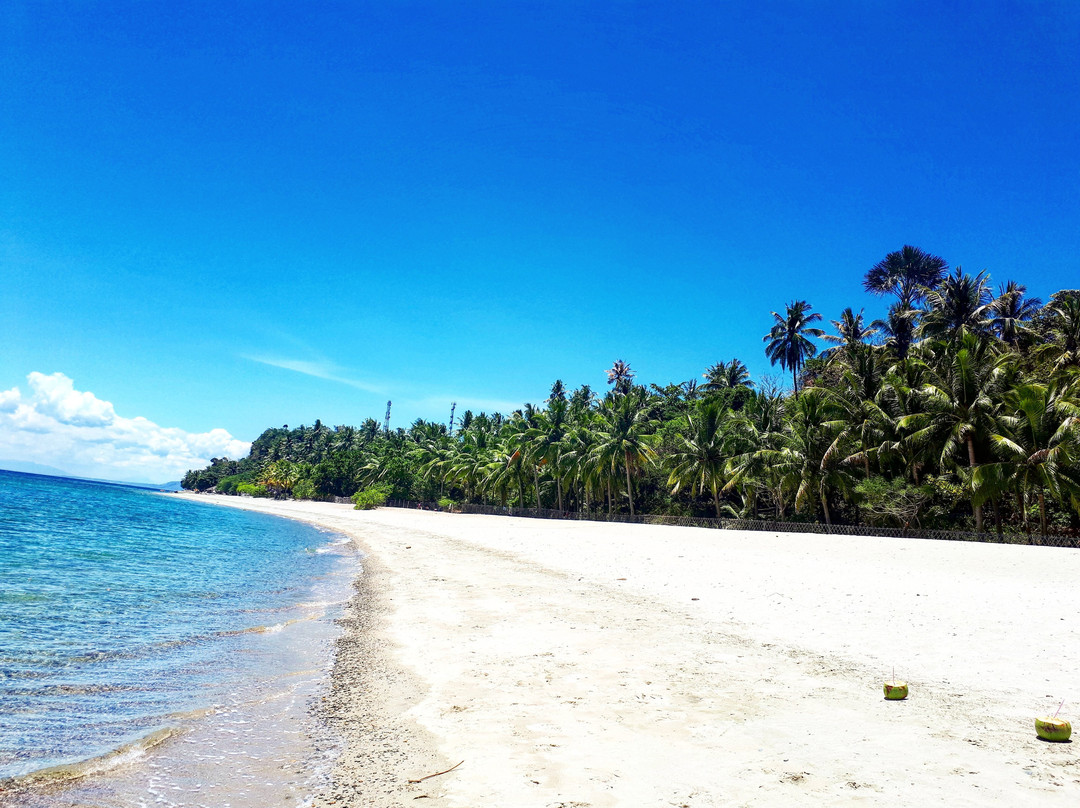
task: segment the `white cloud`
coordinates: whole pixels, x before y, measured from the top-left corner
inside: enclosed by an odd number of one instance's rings
[[[61,373],[47,375],[33,371],[27,378],[33,391],[37,411],[61,423],[76,426],[106,426],[116,421],[116,415],[111,403],[99,399],[90,392],[81,392],[74,390],[72,380]]]
[[[19,388],[15,387],[7,391],[0,392],[0,412],[14,412],[21,400],[21,394]]]
[[[35,372],[28,375],[29,391],[25,397],[18,387],[0,393],[0,457],[52,465],[77,475],[132,481],[161,482],[178,478],[189,469],[203,467],[215,456],[242,457],[248,453],[251,444],[234,439],[225,429],[214,429],[204,433],[190,433],[178,428],[160,426],[142,416],[129,418],[118,415],[110,402],[98,398],[92,393],[75,390],[72,380],[60,372],[49,375]]]
[[[342,369],[330,362],[317,362],[284,358],[249,356],[243,356],[245,359],[269,366],[292,371],[313,377],[343,384],[368,392],[380,394],[384,392],[383,388],[342,375]]]

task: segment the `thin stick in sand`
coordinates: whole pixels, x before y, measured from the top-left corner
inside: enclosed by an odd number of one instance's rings
[[[446,770],[438,772],[416,779],[412,779],[408,780],[408,783],[415,784],[422,782],[428,779],[448,773],[454,770],[464,763],[464,759],[454,766]]]

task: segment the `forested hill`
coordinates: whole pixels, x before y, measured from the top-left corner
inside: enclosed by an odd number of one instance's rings
[[[608,390],[569,389],[556,380],[546,401],[508,414],[465,413],[450,426],[419,420],[408,429],[385,430],[372,418],[358,426],[269,428],[254,442],[247,459],[214,459],[209,467],[186,474],[185,489],[309,498],[348,496],[361,488],[384,484],[397,499],[458,501],[587,511],[708,515],[894,526],[1059,531],[1080,530],[1080,290],[1057,291],[1046,303],[1028,296],[1024,285],[1010,281],[993,289],[986,273],[970,275],[914,247],[904,247],[867,271],[863,289],[891,300],[886,318],[868,323],[860,310],[845,309],[829,328],[808,302],[798,299],[774,314],[774,327],[762,337],[766,354],[792,386],[784,391],[776,378],[753,381],[738,358],[708,366],[700,381],[640,384],[628,363],[617,361],[608,372]]]

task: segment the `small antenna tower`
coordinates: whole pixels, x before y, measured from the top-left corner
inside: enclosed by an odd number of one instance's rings
[[[384,433],[389,435],[389,427],[392,401],[388,400],[387,405],[386,412],[384,420]]]
[[[452,402],[450,414],[449,433],[452,437],[454,426],[454,416],[456,408],[456,402]]]

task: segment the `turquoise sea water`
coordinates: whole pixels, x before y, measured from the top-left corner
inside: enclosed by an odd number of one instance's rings
[[[20,805],[263,805],[301,802],[319,775],[318,757],[327,768],[334,743],[322,737],[309,708],[325,689],[337,630],[333,624],[349,594],[359,560],[343,538],[297,522],[186,501],[149,491],[0,471],[0,779],[0,802],[18,786]],[[26,775],[59,766],[64,792],[25,789]]]

